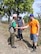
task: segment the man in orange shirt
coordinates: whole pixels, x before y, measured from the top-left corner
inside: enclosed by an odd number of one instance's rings
[[[39,24],[39,21],[35,19],[34,18],[33,14],[30,15],[30,20],[28,24],[26,25],[28,26],[20,27],[18,28],[23,29],[30,27],[30,37],[33,42],[33,50],[35,50],[37,45],[39,32],[39,26],[40,28]]]

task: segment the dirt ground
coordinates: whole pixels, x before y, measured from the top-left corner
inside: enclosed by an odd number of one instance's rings
[[[27,30],[23,31],[23,33],[24,41],[19,41],[15,36],[15,44],[16,48],[11,48],[10,44],[9,46],[8,43],[8,39],[10,36],[8,29],[8,25],[6,24],[4,24],[0,23],[0,54],[41,54],[41,46],[38,46],[36,52],[32,52],[33,49],[31,48],[32,44],[32,43],[29,37],[30,37],[29,34],[29,30],[25,29]],[[40,37],[39,36],[39,38],[40,38]]]

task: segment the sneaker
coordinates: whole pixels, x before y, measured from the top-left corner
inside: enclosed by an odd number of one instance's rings
[[[8,45],[11,45],[11,43],[8,43]]]
[[[36,51],[36,47],[33,47],[33,51]]]
[[[36,45],[35,48],[36,49],[37,49]]]
[[[33,49],[33,46],[32,47]]]
[[[19,39],[23,41],[23,38],[21,38]]]
[[[12,48],[16,48],[16,46],[11,46]]]

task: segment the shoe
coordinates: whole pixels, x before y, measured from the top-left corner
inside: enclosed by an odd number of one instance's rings
[[[21,40],[21,38],[18,39]]]
[[[8,43],[8,45],[11,45],[11,43]]]
[[[23,41],[23,39],[20,40]]]
[[[36,47],[33,47],[33,51],[36,51]]]
[[[33,49],[33,46],[32,47]]]
[[[11,46],[12,48],[16,48],[16,46]]]
[[[36,49],[37,49],[36,45],[35,48]]]
[[[19,39],[23,41],[23,39],[21,38]]]

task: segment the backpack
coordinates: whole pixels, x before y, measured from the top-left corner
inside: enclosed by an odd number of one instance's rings
[[[9,31],[12,35],[14,32],[14,31],[13,27],[10,27]]]

